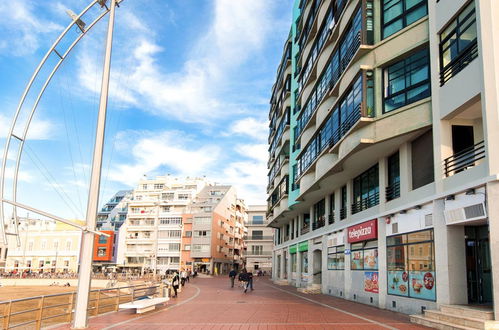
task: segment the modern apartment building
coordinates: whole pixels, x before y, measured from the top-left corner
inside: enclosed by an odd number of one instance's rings
[[[185,254],[185,261],[187,266],[192,265],[192,269],[213,274],[227,274],[232,267],[239,268],[242,264],[241,256],[244,245],[243,237],[246,233],[245,221],[247,221],[247,209],[243,200],[239,199],[234,186],[218,185],[207,185],[192,202],[189,215],[185,224],[186,228],[184,232],[185,240],[182,251],[191,251]]]
[[[266,218],[266,205],[249,205],[247,213],[248,215],[248,220],[245,224],[247,231],[247,236],[244,237],[245,246],[244,253],[244,260],[247,270],[254,272],[261,270],[270,273],[272,266],[273,234],[274,229],[267,226],[268,222]]]
[[[163,273],[167,270],[180,270],[180,264],[182,228],[183,224],[182,219],[184,214],[189,213],[189,206],[192,201],[208,182],[203,178],[188,178],[182,180],[169,176],[163,176],[152,179],[145,178],[139,181],[137,188],[133,191],[131,199],[128,203],[128,211],[126,220],[119,230],[118,257],[117,263],[122,267],[130,270],[141,271],[147,269]]]
[[[127,204],[131,197],[132,191],[128,190],[121,190],[116,193],[102,208],[98,213],[97,218],[97,228],[100,229],[113,230],[117,232],[126,219],[127,211]]]
[[[74,227],[51,220],[30,219],[18,217],[19,225],[19,236],[21,245],[17,246],[16,238],[12,236],[9,237],[9,248],[7,254],[5,270],[19,272],[26,271],[39,273],[50,272],[76,273],[78,270],[82,232]]]
[[[276,228],[273,262],[273,278],[301,287],[319,289],[324,293],[401,312],[416,314],[448,304],[479,304],[491,307],[499,318],[499,286],[499,255],[499,211],[494,202],[499,194],[498,136],[499,132],[498,103],[499,54],[497,50],[499,25],[494,15],[499,12],[499,2],[486,0],[296,0],[294,5],[292,28],[285,47],[272,93],[270,110],[268,212],[269,226]]]

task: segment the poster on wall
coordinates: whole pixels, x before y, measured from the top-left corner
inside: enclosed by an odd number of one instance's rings
[[[436,300],[436,292],[435,273],[431,271],[410,271],[410,282],[409,284],[410,296],[415,298],[431,300]]]
[[[359,269],[363,269],[363,251],[361,250],[357,251],[352,251],[351,258],[351,269],[354,270]]]
[[[372,249],[368,250],[364,250],[364,269],[378,269],[378,250],[376,249]]]
[[[409,275],[407,271],[388,271],[388,293],[390,294],[402,296],[408,296],[409,294],[408,279]]]
[[[379,293],[378,278],[378,272],[364,272],[364,290],[367,292],[375,293]]]

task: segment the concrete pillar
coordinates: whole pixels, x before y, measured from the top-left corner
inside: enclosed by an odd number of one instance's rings
[[[379,290],[378,297],[379,303],[378,307],[382,309],[386,309],[387,291],[387,260],[386,237],[386,224],[385,219],[385,217],[378,218],[378,282]]]
[[[287,251],[283,250],[281,252],[281,257],[279,261],[280,263],[280,272],[279,277],[281,280],[285,279],[285,272],[286,274],[285,264],[286,252]]]
[[[388,180],[387,175],[387,159],[388,158],[384,157],[379,160],[379,207],[379,211],[382,212],[385,210],[386,192],[386,188]]]
[[[411,161],[412,161],[411,151],[411,147],[409,143],[405,143],[400,146],[399,152],[400,177],[400,192],[401,196],[405,196],[408,192],[412,190],[412,171],[411,167],[412,167]]]
[[[291,255],[289,252],[289,246],[286,251],[286,264],[285,262],[286,268],[285,266],[286,271],[286,275],[288,282],[288,284],[291,284],[292,278],[291,259]]]
[[[352,215],[351,210],[351,206],[353,202],[353,184],[352,180],[350,180],[346,183],[347,189],[347,203],[346,207],[347,211],[347,218]]]
[[[345,268],[344,272],[345,284],[344,282],[345,287],[344,289],[345,295],[345,299],[347,299],[351,300],[352,298],[351,290],[352,286],[352,281],[351,260],[351,253],[347,254],[345,252]],[[345,242],[345,250],[350,250],[351,248],[351,244],[346,241]]]
[[[325,198],[325,226],[328,226],[329,224],[330,206],[331,202],[330,201],[330,195],[327,195],[323,198]]]
[[[296,217],[296,220],[298,224],[298,237],[301,236],[301,232],[303,225],[302,216],[301,214]]]
[[[499,207],[492,207],[499,199],[499,181],[495,181],[487,184],[487,199],[489,223],[489,238],[492,272],[492,281],[493,285],[492,289],[494,304],[494,309],[495,319],[499,320]]]
[[[442,304],[467,304],[467,292],[463,288],[467,287],[466,278],[466,261],[464,235],[464,227],[460,226],[447,226],[444,217],[445,202],[442,198],[433,202],[433,217],[435,244],[435,260],[437,279],[436,277],[437,293],[437,303]]]
[[[302,257],[301,252],[297,251],[296,254],[296,277],[295,286],[297,287],[301,287],[301,283],[302,267]]]

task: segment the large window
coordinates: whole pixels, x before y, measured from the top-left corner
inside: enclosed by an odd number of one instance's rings
[[[351,244],[351,270],[378,270],[378,254],[377,241],[375,240],[373,241],[367,241],[355,243]]]
[[[456,19],[449,23],[440,35],[440,65],[441,69],[440,76],[440,83],[443,84],[459,72],[478,56],[476,19],[474,1],[471,1],[469,5],[460,13]]]
[[[426,230],[388,237],[387,242],[388,287],[388,294],[397,295],[429,300],[436,300],[436,288],[434,258],[433,230]]]
[[[325,224],[325,199],[321,199],[318,203],[314,204],[314,216],[313,229],[316,229],[324,226]]]
[[[379,173],[378,164],[377,164],[357,177],[353,181],[353,195],[352,214],[354,214],[369,208],[378,204],[379,202]]]
[[[382,35],[383,39],[393,34],[423,17],[427,15],[427,0],[382,0],[382,25],[383,31]]]
[[[344,270],[344,263],[345,258],[344,251],[344,245],[340,245],[342,246],[329,247],[328,250],[328,255],[327,264],[328,270]]]
[[[252,224],[263,224],[263,216],[259,215],[257,216],[253,216],[252,219]]]
[[[430,82],[429,78],[430,74],[428,49],[424,49],[384,69],[384,112],[388,112],[430,96]]]
[[[295,253],[291,254],[291,270],[292,272],[296,272],[297,270],[297,255],[298,254]]]

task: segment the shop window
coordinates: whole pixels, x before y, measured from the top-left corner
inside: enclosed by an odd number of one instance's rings
[[[368,241],[351,244],[351,270],[378,270],[378,254],[377,241],[376,240],[372,241]]]
[[[306,251],[301,254],[301,261],[302,273],[308,273],[308,253]]]
[[[439,46],[440,54],[440,82],[442,86],[447,81],[461,71],[478,56],[477,35],[476,18],[474,2],[472,0],[469,5],[451,22],[447,26],[440,35],[440,42]]]
[[[382,0],[382,30],[383,28],[382,39],[386,38],[423,17],[426,16],[428,11],[427,6],[427,0]]]
[[[387,254],[388,276],[388,293],[392,295],[396,295],[428,300],[436,300],[436,287],[434,257],[434,251],[433,230],[426,230],[400,235],[392,236],[387,238]]]
[[[344,270],[344,263],[345,258],[344,253],[344,245],[340,245],[342,246],[330,247],[328,249],[328,255],[327,264],[328,270]]]
[[[297,255],[298,254],[295,253],[291,254],[291,270],[292,272],[296,272],[297,270]]]
[[[383,111],[386,113],[430,96],[430,79],[429,56],[427,48],[420,51],[410,56],[387,67],[383,70],[384,84],[384,106]]]

